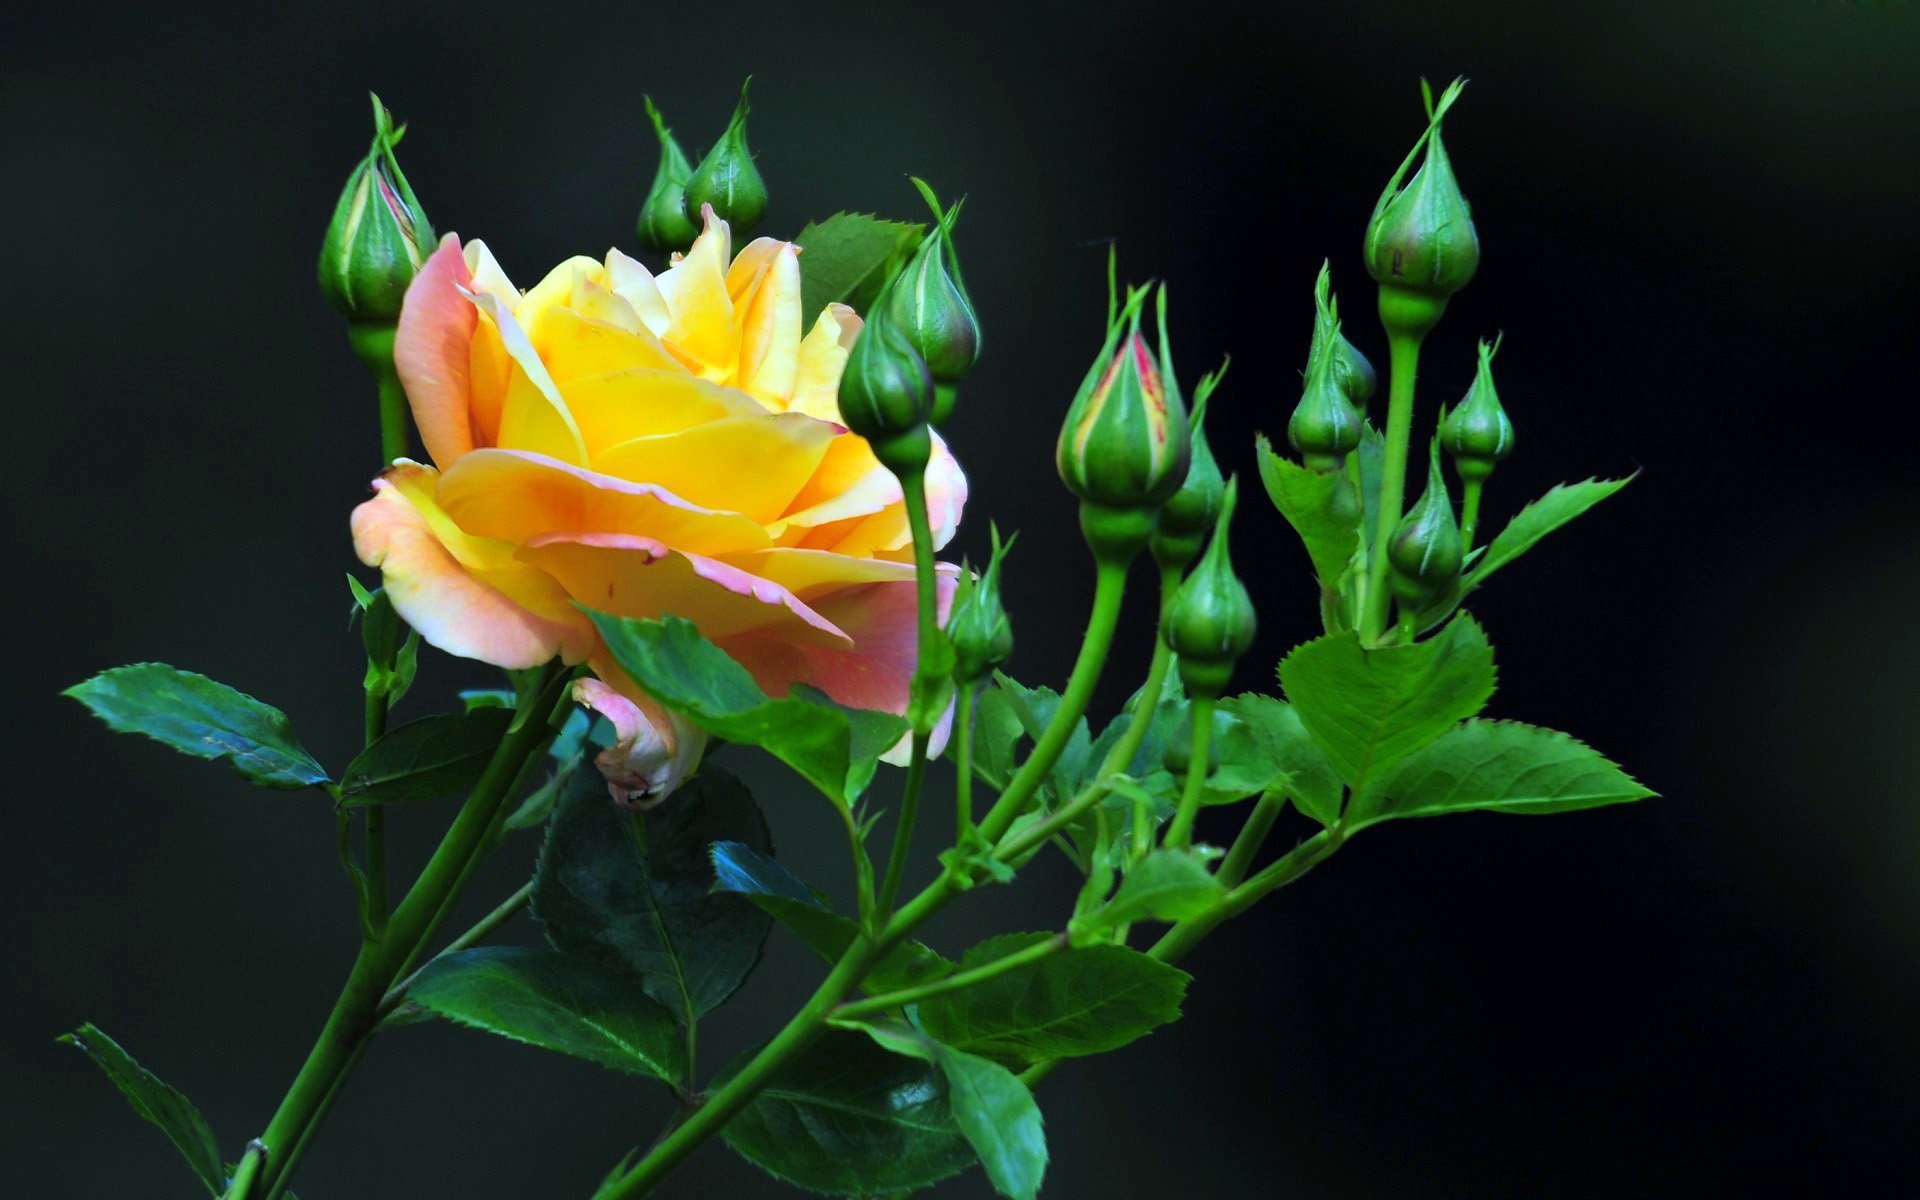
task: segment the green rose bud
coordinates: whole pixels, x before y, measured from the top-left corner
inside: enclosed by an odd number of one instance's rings
[[[393,126],[391,116],[376,95],[371,97],[376,129],[371,147],[347,181],[324,238],[318,268],[319,285],[331,306],[348,320],[390,323],[397,319],[407,287],[431,250],[435,236],[393,153],[406,128]]]
[[[1011,538],[1003,544],[996,526],[991,526],[992,550],[987,571],[977,579],[963,571],[948,620],[947,631],[955,651],[954,682],[961,685],[977,683],[1008,660],[1014,647],[1010,622],[1002,603],[1000,585],[1002,561],[1011,544]]]
[[[1288,439],[1309,467],[1322,472],[1337,470],[1362,438],[1362,421],[1343,382],[1341,347],[1345,342],[1327,290],[1329,275],[1324,264],[1316,289],[1316,319],[1303,393],[1288,423]]]
[[[1479,343],[1479,362],[1475,381],[1458,406],[1451,411],[1441,423],[1439,433],[1441,443],[1452,457],[1457,474],[1465,482],[1484,482],[1491,474],[1496,464],[1510,455],[1515,445],[1513,426],[1499,400],[1491,371],[1491,362],[1498,349],[1498,343]]]
[[[1210,397],[1227,369],[1225,363],[1216,371],[1204,376],[1196,389],[1196,397],[1189,423],[1190,461],[1186,478],[1179,490],[1162,505],[1150,546],[1155,561],[1164,567],[1183,570],[1200,554],[1207,531],[1213,527],[1223,502],[1225,483],[1202,426]]]
[[[1456,579],[1463,566],[1464,548],[1440,466],[1439,445],[1437,439],[1431,448],[1429,481],[1424,493],[1397,526],[1387,548],[1392,571],[1391,589],[1404,605],[1419,606],[1429,602]]]
[[[1377,388],[1377,373],[1368,358],[1344,336],[1339,323],[1337,300],[1331,293],[1330,264],[1324,261],[1315,288],[1316,318],[1313,342],[1310,348],[1309,363],[1320,350],[1323,339],[1332,338],[1332,368],[1334,380],[1356,409],[1363,413]]]
[[[697,237],[701,227],[689,214],[685,189],[693,173],[693,167],[649,96],[642,98],[660,144],[659,161],[653,181],[642,207],[637,224],[637,231],[641,245],[663,254],[686,250]]]
[[[743,235],[760,221],[768,205],[767,189],[746,145],[746,120],[749,112],[748,95],[749,78],[743,86],[739,101],[725,132],[700,163],[686,184],[683,215],[692,223],[696,223],[704,205],[712,205],[716,216],[727,221],[735,237]]]
[[[1237,498],[1236,482],[1228,480],[1212,540],[1199,564],[1181,585],[1167,611],[1164,623],[1165,638],[1177,655],[1182,680],[1190,695],[1218,697],[1225,689],[1237,660],[1251,647],[1256,629],[1255,611],[1247,590],[1235,574],[1231,563],[1228,533]]]
[[[1460,191],[1441,135],[1441,123],[1465,83],[1457,79],[1430,110],[1430,125],[1381,195],[1367,229],[1363,252],[1371,276],[1381,284],[1381,315],[1390,332],[1420,337],[1438,321],[1448,297],[1468,284],[1478,266],[1480,247],[1468,205]],[[1400,182],[1424,146],[1424,160],[1403,189]]]
[[[959,216],[960,203],[943,212],[931,189],[917,178],[912,181],[920,188],[935,216],[936,226],[928,232],[903,270],[901,282],[895,294],[895,318],[926,363],[937,387],[932,423],[943,424],[951,414],[956,386],[971,370],[979,355],[981,333],[976,313],[962,281],[951,231]]]
[[[1083,381],[1064,423],[1056,448],[1056,466],[1069,489],[1082,500],[1082,527],[1097,556],[1125,561],[1145,545],[1152,532],[1160,506],[1180,488],[1191,464],[1186,410],[1174,385],[1165,330],[1165,289],[1159,291],[1161,353],[1158,362],[1140,332],[1141,309],[1148,289],[1135,289],[1110,324],[1105,345]]]
[[[870,443],[877,457],[898,476],[923,471],[930,456],[931,440],[926,426],[933,402],[933,381],[927,366],[893,318],[893,295],[902,277],[896,275],[882,292],[849,355],[839,383],[838,400],[843,424]]]

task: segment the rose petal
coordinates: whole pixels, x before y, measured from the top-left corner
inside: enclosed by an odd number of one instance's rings
[[[444,468],[474,447],[470,406],[471,343],[478,316],[462,292],[472,281],[457,235],[448,233],[415,276],[406,293],[395,331],[394,355],[397,372],[408,397],[416,425],[430,457]]]
[[[600,679],[578,679],[572,686],[572,699],[607,719],[615,730],[616,742],[596,755],[595,764],[606,781],[613,800],[634,811],[647,811],[662,802],[690,775],[705,749],[707,735],[636,689],[631,699]]]
[[[718,510],[733,510],[762,523],[776,521],[811,477],[832,442],[842,431],[839,427],[799,413],[764,413],[749,417],[728,417],[673,432],[635,438],[602,450],[591,462],[592,469],[614,477],[661,486],[693,503]]]

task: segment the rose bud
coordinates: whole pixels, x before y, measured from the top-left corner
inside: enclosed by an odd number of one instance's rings
[[[1405,608],[1416,608],[1430,602],[1458,577],[1464,562],[1464,548],[1440,466],[1439,446],[1437,440],[1431,450],[1429,479],[1426,490],[1396,528],[1387,548],[1392,571],[1391,589]]]
[[[1226,364],[1203,378],[1196,389],[1196,397],[1189,423],[1190,460],[1186,478],[1179,490],[1162,505],[1150,546],[1155,561],[1165,569],[1183,571],[1199,555],[1207,532],[1215,523],[1223,501],[1225,483],[1202,426],[1211,395],[1226,371]]]
[[[688,215],[686,187],[693,173],[693,166],[665,123],[662,115],[649,97],[642,98],[660,144],[660,157],[656,173],[639,215],[637,226],[638,237],[643,246],[663,254],[686,250],[700,233],[700,226]]]
[[[746,144],[746,120],[749,112],[748,95],[749,78],[744,84],[735,111],[723,135],[702,160],[686,184],[684,213],[690,221],[700,213],[703,205],[712,205],[716,215],[728,224],[736,236],[743,235],[760,221],[768,205],[768,192]]]
[[[1432,109],[1428,129],[1390,181],[1376,205],[1364,239],[1364,256],[1371,276],[1381,284],[1381,314],[1389,332],[1421,337],[1438,321],[1448,298],[1472,280],[1481,250],[1468,205],[1462,196],[1442,139],[1441,123],[1465,83],[1457,79]],[[1403,189],[1401,181],[1424,145],[1426,157]]]
[[[376,95],[372,100],[376,130],[370,149],[346,182],[324,238],[318,266],[318,282],[330,305],[348,320],[390,323],[398,317],[406,289],[426,258],[422,246],[432,247],[434,234],[393,153],[406,128],[393,126],[390,114]]]
[[[1498,343],[1479,343],[1479,362],[1475,380],[1459,405],[1450,412],[1439,426],[1440,441],[1453,460],[1456,472],[1464,483],[1481,483],[1490,476],[1496,464],[1510,455],[1515,445],[1513,426],[1498,398],[1491,370],[1491,362],[1498,349]]]
[[[1168,384],[1171,374],[1164,330],[1165,289],[1159,289],[1163,351],[1158,364],[1138,328],[1146,289],[1135,290],[1110,326],[1104,347],[1083,381],[1069,410],[1056,447],[1056,465],[1066,486],[1082,500],[1082,527],[1097,557],[1124,562],[1144,547],[1155,525],[1159,508],[1185,481],[1191,460],[1185,406]]]
[[[961,277],[951,232],[960,212],[959,202],[943,213],[933,193],[922,180],[914,179],[935,214],[936,226],[925,236],[902,272],[902,281],[894,296],[895,318],[928,367],[937,388],[931,421],[939,426],[951,415],[957,384],[970,372],[979,355],[981,334],[977,316]]]
[[[1002,543],[997,526],[991,527],[992,549],[988,568],[977,580],[963,570],[946,629],[956,653],[952,675],[955,683],[962,686],[976,684],[1009,659],[1013,648],[1013,636],[1009,619],[1002,602],[1000,582],[1002,562],[1012,540]]]
[[[1331,293],[1330,264],[1324,260],[1315,288],[1316,318],[1313,343],[1310,348],[1309,363],[1319,350],[1325,326],[1330,323],[1333,343],[1332,369],[1335,382],[1353,405],[1363,414],[1377,388],[1377,375],[1371,361],[1343,335],[1338,320],[1337,300]]]
[[[893,317],[893,297],[902,277],[896,275],[882,292],[850,352],[838,388],[838,404],[843,425],[868,441],[879,460],[897,475],[904,477],[926,468],[932,450],[927,425],[933,402],[933,380],[926,364]]]
[[[1181,678],[1190,696],[1216,698],[1225,690],[1236,662],[1252,645],[1256,629],[1255,611],[1247,590],[1234,572],[1230,557],[1228,533],[1237,498],[1236,482],[1228,480],[1212,539],[1198,565],[1181,585],[1169,607],[1164,622],[1166,640],[1177,655]]]

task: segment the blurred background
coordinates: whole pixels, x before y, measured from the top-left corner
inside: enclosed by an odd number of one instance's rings
[[[348,516],[378,458],[372,390],[313,283],[315,251],[341,182],[367,144],[370,87],[412,128],[400,156],[436,228],[485,238],[523,284],[567,254],[626,247],[655,156],[639,97],[650,92],[694,152],[719,134],[743,74],[755,76],[751,143],[772,190],[771,234],[844,208],[914,216],[907,170],[971,197],[958,237],[988,345],[950,434],[975,490],[957,550],[981,554],[988,516],[1023,530],[1008,584],[1022,679],[1059,683],[1091,591],[1069,497],[1051,485],[1054,428],[1101,335],[1105,243],[1118,238],[1125,273],[1171,279],[1173,337],[1186,376],[1235,355],[1211,428],[1222,462],[1250,476],[1254,431],[1283,435],[1309,338],[1313,272],[1330,256],[1356,342],[1385,358],[1357,248],[1376,194],[1421,127],[1417,78],[1473,77],[1447,136],[1484,242],[1482,270],[1427,345],[1422,418],[1470,383],[1473,339],[1505,331],[1499,381],[1521,447],[1488,487],[1490,522],[1560,480],[1643,471],[1640,481],[1508,570],[1471,604],[1502,655],[1493,713],[1569,729],[1621,761],[1665,798],[1551,821],[1473,815],[1381,828],[1200,948],[1185,1020],[1124,1051],[1060,1071],[1041,1090],[1054,1155],[1046,1196],[1519,1197],[1913,1195],[1920,1187],[1920,737],[1920,474],[1913,467],[1920,262],[1920,6],[1787,0],[1572,4],[763,5],[468,3],[33,8],[13,16],[0,55],[8,454],[5,506],[9,799],[0,883],[11,932],[0,1044],[7,1191],[27,1196],[195,1195],[172,1150],[57,1033],[92,1019],[199,1104],[231,1151],[260,1129],[315,1034],[351,958],[355,930],[322,796],[254,791],[228,772],[104,730],[58,690],[106,666],[155,658],[207,673],[281,706],[324,762],[344,763],[360,738],[358,637],[347,632]],[[315,1197],[580,1197],[668,1112],[658,1090],[586,1065],[431,1023],[380,1038],[307,1158],[298,1190]],[[1264,621],[1239,683],[1268,688],[1274,661],[1318,630],[1305,555],[1261,500],[1235,540]],[[703,1036],[710,1063],[769,1034],[821,968],[776,929],[760,972]],[[1057,860],[951,910],[930,935],[948,949],[1065,911],[1072,880]],[[846,872],[819,800],[737,753],[792,864],[823,883]],[[718,1145],[688,1163],[663,1196],[788,1194]],[[467,899],[475,916],[526,876],[531,841],[500,853]],[[408,704],[418,714],[485,674],[434,656]],[[1148,635],[1138,612],[1099,702],[1107,712],[1138,682]],[[420,858],[448,813],[430,806],[395,816],[400,858]],[[933,1194],[986,1197],[977,1171]]]

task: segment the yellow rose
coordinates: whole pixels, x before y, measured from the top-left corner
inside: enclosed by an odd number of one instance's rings
[[[658,277],[622,253],[566,260],[522,295],[482,244],[447,236],[411,283],[399,320],[394,357],[432,466],[397,460],[351,519],[358,556],[380,570],[397,612],[438,649],[510,668],[587,661],[600,681],[583,681],[575,696],[610,717],[621,742],[599,760],[618,799],[637,805],[658,802],[697,762],[704,736],[665,712],[614,664],[577,604],[628,617],[687,617],[777,697],[802,682],[849,706],[904,712],[917,651],[911,538],[898,482],[838,420],[837,381],[862,322],[850,308],[834,303],[803,331],[798,245],[762,237],[731,256],[729,228],[707,210],[702,235]],[[927,484],[937,546],[950,539],[966,497],[966,478],[938,438]],[[951,573],[942,573],[942,619],[951,593]]]

